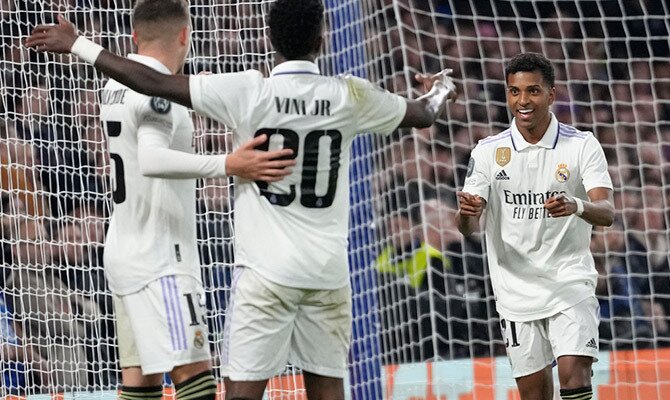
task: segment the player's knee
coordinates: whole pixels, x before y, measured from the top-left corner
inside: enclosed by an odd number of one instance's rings
[[[215,379],[211,371],[205,371],[194,376],[176,385],[175,386],[177,399],[200,400],[214,400],[216,396],[217,384]]]
[[[580,388],[572,389],[560,389],[560,396],[562,400],[592,400],[592,386],[585,386]]]
[[[158,400],[162,399],[163,394],[163,390],[162,386],[122,386],[118,399],[123,400]]]

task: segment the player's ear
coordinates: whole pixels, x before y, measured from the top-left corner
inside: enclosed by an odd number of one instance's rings
[[[137,32],[134,30],[132,32],[132,38],[133,42],[137,47],[138,41],[137,36]]]
[[[180,44],[184,45],[188,44],[188,42],[190,35],[190,29],[188,25],[186,25],[180,30],[179,34],[179,38]]]
[[[557,87],[554,86],[550,87],[549,96],[549,105],[553,104],[554,100],[555,100],[556,92],[556,88]]]

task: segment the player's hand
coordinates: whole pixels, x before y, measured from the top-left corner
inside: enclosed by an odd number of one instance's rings
[[[60,15],[58,17],[58,24],[52,25],[40,25],[36,27],[26,41],[25,45],[36,50],[40,51],[60,53],[69,53],[78,35],[75,26]]]
[[[551,217],[561,217],[568,216],[574,214],[577,210],[577,205],[573,197],[568,196],[564,194],[559,194],[551,197],[545,202],[544,207],[548,212]]]
[[[426,93],[430,93],[431,90],[436,82],[439,82],[447,88],[449,92],[447,98],[453,101],[457,98],[457,92],[455,83],[453,82],[453,78],[450,76],[453,70],[449,68],[447,68],[433,75],[425,74],[416,74],[415,78],[418,82],[422,84]]]
[[[474,217],[478,217],[482,214],[484,206],[484,201],[480,196],[465,192],[461,191],[457,191],[456,195],[459,201],[459,213],[461,216]]]
[[[267,135],[260,135],[244,144],[239,148],[227,156],[226,163],[226,170],[228,175],[234,175],[248,180],[272,182],[278,181],[292,172],[291,167],[296,164],[295,158],[291,149],[283,149],[271,151],[261,151],[254,149],[268,140]]]

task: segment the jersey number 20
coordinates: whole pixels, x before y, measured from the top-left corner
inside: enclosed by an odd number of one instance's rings
[[[326,208],[332,205],[336,192],[340,160],[342,136],[338,130],[315,130],[310,132],[305,136],[301,182],[300,187],[301,192],[300,201],[301,205],[308,208]],[[322,196],[316,196],[317,171],[319,144],[320,139],[325,136],[329,137],[331,141],[330,146],[329,171],[326,194]],[[294,158],[298,155],[299,147],[299,134],[289,129],[279,129],[265,128],[257,131],[254,136],[267,135],[268,140],[256,148],[260,150],[267,151],[269,147],[270,136],[277,134],[283,137],[283,148],[293,149],[293,154],[288,158]],[[290,185],[290,194],[275,193],[269,190],[267,182],[256,181],[262,195],[268,199],[272,205],[287,206],[293,202],[296,196],[296,190],[295,185]]]

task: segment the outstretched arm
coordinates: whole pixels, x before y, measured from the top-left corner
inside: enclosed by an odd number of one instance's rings
[[[432,125],[445,109],[445,105],[448,100],[454,100],[457,96],[456,87],[452,79],[449,75],[453,71],[450,69],[446,69],[434,75],[418,74],[415,77],[429,92],[415,100],[407,100],[407,109],[404,117],[399,126],[400,128],[409,127],[424,128]]]
[[[210,177],[219,177],[235,175],[244,179],[271,182],[278,181],[290,173],[296,162],[294,158],[290,158],[293,152],[290,148],[271,151],[261,151],[254,149],[267,141],[267,135],[261,135],[244,143],[241,147],[229,154],[207,155],[192,154],[170,149],[164,135],[146,132],[138,138],[138,157],[140,172],[145,176],[156,178],[177,179],[188,179]]]
[[[189,88],[189,77],[184,75],[172,75],[164,74],[142,64],[116,55],[78,35],[74,25],[58,15],[58,24],[37,26],[27,40],[25,45],[39,51],[61,53],[73,53],[88,62],[93,64],[96,69],[115,80],[140,93],[150,96],[158,96],[191,108],[191,102]]]

